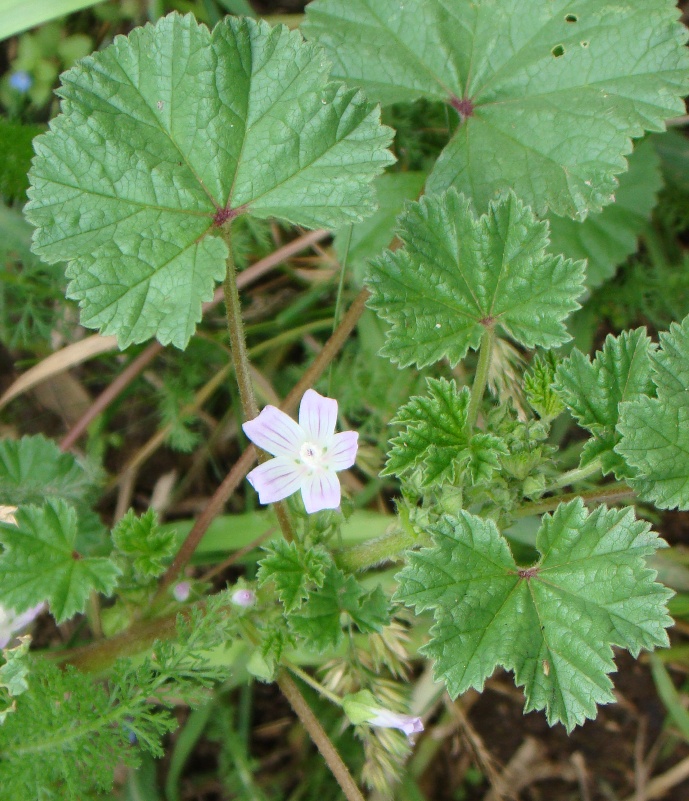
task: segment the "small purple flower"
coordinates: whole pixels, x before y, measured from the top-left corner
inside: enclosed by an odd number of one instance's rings
[[[238,589],[231,595],[231,600],[235,605],[246,608],[254,605],[256,601],[256,596],[254,592],[248,589]]]
[[[300,489],[306,510],[310,514],[325,509],[334,509],[340,506],[341,490],[336,472],[352,467],[356,459],[358,433],[351,431],[335,434],[338,406],[337,401],[322,396],[310,388],[304,395],[300,404],[298,424],[283,412],[271,405],[265,407],[256,419],[243,424],[244,431],[255,444],[275,457],[257,467],[248,474],[247,479],[257,491],[261,504],[269,504],[283,499]]]
[[[190,595],[191,585],[190,581],[183,581],[176,584],[173,589],[173,594],[176,600],[181,603],[186,601]]]
[[[15,634],[23,629],[31,623],[44,608],[44,603],[41,603],[36,606],[20,614],[16,614],[13,610],[0,606],[0,649],[5,648]]]
[[[369,725],[390,728],[396,728],[404,732],[408,736],[424,731],[424,725],[419,717],[397,713],[381,708],[367,721]]]
[[[23,94],[27,93],[33,84],[33,78],[29,73],[23,70],[19,70],[12,73],[9,78],[9,83],[12,88]]]

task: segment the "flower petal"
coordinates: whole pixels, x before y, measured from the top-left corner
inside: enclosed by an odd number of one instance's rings
[[[279,456],[264,463],[255,468],[247,475],[247,479],[258,492],[260,503],[265,504],[272,503],[283,499],[294,493],[302,486],[304,479],[304,468],[289,459]]]
[[[258,417],[253,420],[245,422],[242,427],[249,439],[262,449],[275,456],[289,456],[296,457],[305,439],[304,431],[292,418],[274,406],[268,405],[261,412]]]
[[[340,483],[333,471],[325,469],[315,472],[304,479],[301,487],[303,499],[306,511],[310,514],[325,509],[336,509],[340,506],[341,492]]]
[[[419,717],[393,712],[381,707],[368,721],[370,725],[389,728],[396,728],[402,731],[408,736],[423,731],[424,727],[423,723]]]
[[[332,439],[324,460],[328,468],[335,471],[344,470],[354,465],[358,447],[358,432],[350,431],[335,434]]]
[[[299,424],[306,434],[307,438],[320,445],[326,445],[334,433],[337,419],[338,404],[336,400],[322,396],[313,389],[309,389],[305,393],[300,404],[299,415]]]

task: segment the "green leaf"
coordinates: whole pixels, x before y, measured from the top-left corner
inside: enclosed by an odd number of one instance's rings
[[[326,572],[331,562],[328,554],[319,549],[302,550],[295,542],[288,543],[283,539],[277,539],[266,548],[268,555],[259,562],[258,580],[262,584],[272,580],[276,586],[279,597],[288,613],[292,612],[300,607],[313,587],[322,587]]]
[[[542,559],[531,568],[518,568],[495,523],[461,511],[457,518],[446,516],[431,528],[437,545],[408,555],[409,565],[397,576],[400,583],[396,599],[419,610],[433,609],[437,621],[431,630],[432,640],[420,650],[435,660],[435,675],[445,681],[452,698],[472,687],[480,690],[498,664],[514,672],[516,684],[525,688],[526,710],[545,709],[549,723],[562,722],[568,730],[596,715],[596,704],[614,701],[609,673],[614,670],[612,645],[626,647],[635,657],[640,650],[668,644],[665,628],[673,623],[664,605],[673,592],[654,582],[655,572],[647,568],[644,559],[664,544],[645,522],[636,520],[632,510],[598,508],[590,515],[579,498],[544,516],[535,542]]]
[[[389,622],[388,602],[380,587],[366,593],[353,576],[347,576],[336,567],[331,566],[320,589],[309,592],[307,601],[298,613],[289,617],[289,623],[293,632],[305,641],[308,646],[320,652],[337,647],[342,638],[342,626],[341,617],[344,612],[363,633],[378,631]]]
[[[74,509],[62,499],[48,499],[42,507],[32,505],[19,508],[15,514],[17,525],[0,522],[0,541],[6,549],[0,556],[0,603],[21,612],[43,601],[48,601],[52,613],[58,624],[84,610],[91,591],[109,594],[116,584],[120,571],[109,559],[100,557],[82,557],[75,549],[77,530],[77,515]]]
[[[629,170],[620,176],[618,188],[615,193],[615,202],[581,222],[550,214],[551,249],[570,258],[587,260],[586,284],[589,289],[593,289],[612,277],[617,267],[630,255],[636,251],[638,238],[648,221],[657,199],[657,194],[661,187],[660,161],[651,139],[647,138],[637,145],[629,160]]]
[[[446,482],[456,484],[468,468],[473,484],[480,480],[489,480],[493,470],[499,466],[498,456],[508,452],[500,439],[488,434],[475,434],[466,430],[470,392],[466,387],[458,391],[454,380],[428,378],[428,396],[415,396],[399,410],[391,425],[399,426],[401,430],[391,441],[391,447],[386,465],[381,475],[396,475],[403,478],[419,470],[421,486],[427,487]]]
[[[368,95],[385,103],[412,101],[422,97],[446,102],[460,113],[461,122],[428,179],[427,190],[435,193],[452,186],[470,196],[481,212],[498,191],[511,188],[541,215],[548,207],[558,214],[581,218],[611,202],[616,186],[615,175],[624,171],[631,137],[640,137],[644,130],[663,130],[664,119],[684,113],[683,97],[689,88],[689,56],[685,51],[686,31],[677,21],[679,13],[673,0],[578,0],[481,0],[318,0],[308,6],[304,33],[322,44],[333,61],[335,75],[364,88]]]
[[[114,545],[132,566],[139,579],[155,578],[164,572],[167,562],[176,553],[177,539],[176,534],[173,530],[160,528],[156,511],[151,509],[138,518],[132,509],[118,522],[112,532],[112,537]]]
[[[654,389],[651,379],[651,355],[655,348],[643,327],[631,331],[624,332],[618,337],[608,336],[601,351],[597,353],[593,361],[576,349],[558,366],[555,386],[556,390],[579,424],[593,433],[594,441],[587,444],[581,459],[583,465],[595,458],[602,458],[604,473],[614,471],[618,478],[629,476],[630,472],[622,459],[613,450],[620,439],[616,429],[619,418],[619,403],[634,400]]]
[[[645,396],[621,405],[617,430],[621,437],[615,449],[631,467],[635,468],[637,477],[630,482],[642,499],[650,501],[662,509],[672,508],[689,509],[689,316],[681,324],[673,323],[668,332],[660,333],[660,349],[652,357],[652,379],[657,391],[657,398]]]
[[[372,263],[369,281],[372,297],[368,304],[392,325],[381,353],[402,366],[414,363],[422,367],[446,357],[453,365],[463,359],[470,347],[477,349],[485,326],[496,325],[521,345],[553,347],[570,339],[562,321],[579,306],[576,298],[583,292],[584,264],[547,254],[548,224],[540,221],[511,193],[490,203],[488,212],[477,219],[470,201],[452,190],[440,195],[423,197],[419,203],[409,203],[398,224],[405,249],[386,253]]]
[[[309,227],[335,227],[360,220],[375,209],[371,180],[394,159],[387,149],[392,131],[379,124],[379,112],[360,93],[328,80],[329,64],[320,48],[304,42],[299,33],[244,18],[228,17],[211,32],[188,15],[171,14],[152,26],[136,29],[127,38],[117,37],[113,45],[85,59],[61,77],[62,114],[52,121],[50,132],[35,140],[36,155],[31,172],[27,217],[37,228],[33,249],[47,261],[68,260],[69,295],[81,302],[83,324],[117,336],[121,347],[156,336],[162,343],[185,347],[201,317],[202,302],[211,300],[215,282],[225,276],[227,249],[219,226],[241,213],[278,218]]]
[[[15,647],[1,650],[4,663],[0,668],[0,689],[4,689],[9,699],[19,696],[29,688],[27,677],[30,672],[28,661],[28,653],[31,640],[29,636],[20,637],[20,643]],[[0,726],[4,721],[5,717],[12,708],[12,707],[0,710]]]
[[[362,283],[368,269],[367,264],[368,260],[381,254],[391,243],[394,236],[396,219],[403,209],[405,201],[415,200],[421,194],[426,175],[421,172],[392,172],[380,176],[374,181],[378,203],[378,210],[366,220],[338,231],[333,242],[340,263],[346,256],[347,264],[358,283]]]
[[[33,504],[40,505],[47,499],[64,499],[75,507],[79,520],[79,550],[90,551],[101,546],[101,540],[105,530],[98,516],[91,508],[98,498],[99,472],[92,469],[87,470],[73,455],[61,452],[56,443],[40,435],[26,436],[19,440],[0,440],[0,504],[18,506]]]

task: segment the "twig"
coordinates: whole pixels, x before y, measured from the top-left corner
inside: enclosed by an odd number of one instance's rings
[[[662,799],[668,791],[685,780],[689,779],[689,758],[688,756],[666,772],[648,782],[645,790],[644,801],[655,801],[655,799]],[[623,800],[626,801],[637,801],[637,796],[635,792],[634,794]]]
[[[348,801],[365,801],[365,800],[345,764],[295,683],[284,669],[277,678],[277,683],[283,693],[304,726],[312,740],[316,745],[334,776],[337,780]]]

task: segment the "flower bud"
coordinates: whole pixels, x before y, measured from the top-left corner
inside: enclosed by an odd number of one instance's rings
[[[396,728],[404,732],[408,736],[423,731],[424,727],[420,717],[397,713],[380,706],[373,695],[368,691],[364,690],[354,694],[345,696],[343,700],[343,706],[345,713],[353,724],[367,723],[372,726],[391,728]]]
[[[173,589],[173,594],[176,600],[181,603],[186,601],[190,595],[191,585],[190,581],[183,581],[176,584]]]
[[[232,603],[241,607],[249,607],[254,605],[256,601],[256,595],[252,590],[246,589],[238,589],[233,592],[231,599]]]

